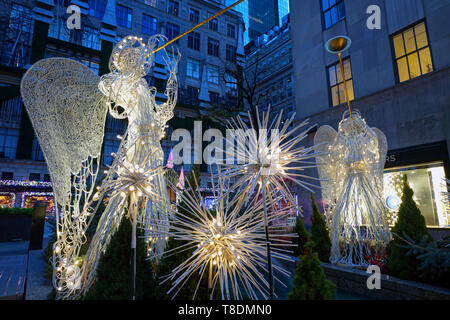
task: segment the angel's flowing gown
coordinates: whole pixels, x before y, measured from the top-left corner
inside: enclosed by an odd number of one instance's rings
[[[334,144],[330,146],[330,158],[335,161],[336,169],[336,181],[340,182],[337,187],[337,202],[332,214],[330,230],[332,243],[330,259],[331,263],[340,263],[348,265],[363,266],[370,264],[368,259],[375,254],[381,255],[385,244],[390,240],[390,234],[384,214],[385,210],[381,196],[381,187],[382,183],[378,181],[377,170],[379,159],[377,135],[367,126],[363,126],[356,129],[354,127],[350,129],[340,128]]]

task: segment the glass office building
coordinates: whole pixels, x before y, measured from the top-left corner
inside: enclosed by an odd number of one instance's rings
[[[275,26],[282,26],[282,18],[289,13],[289,0],[248,0],[236,6],[235,9],[243,14],[243,19],[246,26],[246,30],[244,34],[244,45],[255,39],[259,36],[265,33]],[[236,0],[226,0],[226,4],[229,5],[233,4]]]

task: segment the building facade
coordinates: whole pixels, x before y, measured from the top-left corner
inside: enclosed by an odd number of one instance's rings
[[[386,135],[389,149],[384,172],[384,197],[391,224],[395,223],[401,193],[400,186],[401,176],[406,174],[415,193],[414,197],[430,228],[447,228],[450,224],[450,213],[442,203],[442,192],[446,190],[443,179],[450,176],[449,147],[450,139],[450,94],[448,89],[450,84],[450,19],[450,3],[446,1],[421,0],[371,1],[366,0],[310,1],[291,0],[291,15],[292,37],[297,114],[300,120],[307,118],[318,126],[327,124],[336,129],[346,108],[344,90],[337,57],[325,51],[324,46],[327,40],[337,35],[347,35],[352,41],[350,49],[343,53],[344,68],[349,87],[349,95],[352,107],[358,109],[369,125],[380,129]],[[379,7],[380,29],[368,28],[367,21],[371,15],[366,13],[371,4]],[[306,211],[310,207],[309,196],[304,190],[302,197]],[[314,132],[311,132],[309,143],[313,142]]]
[[[248,53],[246,57],[245,73],[246,79],[257,79],[254,84],[256,88],[254,101],[260,111],[267,111],[270,106],[271,114],[275,115],[283,111],[284,118],[288,118],[294,114],[295,110],[295,95],[294,86],[291,32],[289,19],[285,19],[284,24],[280,27],[276,26],[267,33],[262,35],[253,43],[247,46]]]
[[[245,45],[252,41],[256,40],[261,35],[267,32],[275,26],[282,26],[282,18],[289,13],[289,0],[247,0],[236,6],[236,10],[242,13],[246,29],[244,33],[244,43]],[[226,0],[226,4],[230,5],[236,2],[235,0]]]
[[[43,195],[43,185],[47,196],[51,191],[51,182],[43,156],[20,96],[19,87],[22,76],[33,63],[41,59],[55,57],[64,57],[77,60],[87,66],[98,75],[108,73],[109,56],[115,44],[128,34],[142,37],[143,41],[156,34],[163,34],[170,40],[224,8],[225,1],[197,0],[26,0],[18,2],[2,1],[0,13],[0,119],[0,206],[22,206],[22,192],[34,193],[38,196]],[[170,141],[171,132],[178,127],[193,130],[193,122],[206,110],[216,107],[237,108],[237,88],[226,84],[221,74],[226,65],[236,68],[243,65],[243,24],[242,15],[236,11],[229,11],[174,43],[182,54],[178,69],[179,96],[174,119],[170,120],[166,140],[162,141],[166,160],[174,142]],[[102,157],[102,164],[110,164],[112,160],[111,152],[116,152],[120,141],[117,136],[123,134],[127,125],[126,121],[116,119],[108,115],[105,126],[105,136]],[[169,76],[161,53],[157,53],[151,75],[146,78],[149,85],[156,88],[158,102],[165,101],[165,82]],[[70,5],[78,6],[81,14],[81,28],[69,29],[66,23],[72,12],[66,12]],[[190,172],[190,165],[183,168]]]

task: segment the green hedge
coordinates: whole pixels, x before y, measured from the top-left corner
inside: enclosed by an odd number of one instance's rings
[[[21,214],[32,215],[33,209],[31,208],[0,208],[0,215],[17,215]]]

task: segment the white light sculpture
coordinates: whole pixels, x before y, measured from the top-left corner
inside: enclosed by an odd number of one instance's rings
[[[339,124],[338,132],[328,125],[322,126],[318,129],[314,141],[317,157],[319,175],[321,179],[322,197],[329,202],[327,209],[330,234],[332,244],[330,262],[354,266],[367,266],[369,257],[376,253],[381,255],[391,238],[382,196],[383,188],[383,173],[387,150],[387,141],[385,136],[378,128],[370,128],[361,117],[359,111],[354,110],[350,119],[348,110],[345,112],[342,120]]]
[[[57,240],[54,246],[53,264],[54,268],[53,283],[60,298],[73,298],[87,291],[95,277],[96,266],[101,253],[105,250],[112,234],[117,228],[123,214],[128,213],[132,222],[134,236],[137,224],[146,230],[146,237],[160,239],[154,244],[157,251],[164,251],[165,237],[157,236],[159,232],[167,233],[168,223],[167,208],[169,204],[163,171],[163,153],[160,143],[167,121],[172,117],[177,98],[177,83],[176,72],[180,54],[174,51],[170,54],[165,50],[161,51],[169,72],[166,90],[167,102],[158,105],[155,99],[156,91],[154,87],[149,88],[145,79],[153,64],[155,47],[163,37],[158,35],[150,38],[146,45],[141,38],[130,36],[124,38],[113,49],[109,64],[111,72],[100,78],[82,64],[70,59],[58,58],[45,59],[37,62],[26,72],[21,83],[21,93],[49,169],[58,206],[57,223]],[[121,119],[128,118],[128,128],[112,165],[98,190],[94,190],[99,164],[106,115],[108,108],[112,116]],[[84,261],[79,255],[81,246],[86,242],[85,233],[104,196],[109,197],[109,201],[102,215]]]
[[[313,147],[306,147],[299,144],[306,139],[311,127],[304,129],[308,122],[307,120],[296,125],[293,125],[295,114],[283,121],[283,112],[277,115],[273,121],[269,122],[270,109],[260,117],[258,110],[256,116],[258,123],[254,124],[251,120],[248,126],[239,116],[228,123],[228,129],[235,134],[226,138],[225,162],[222,166],[223,170],[220,175],[230,181],[235,181],[230,188],[229,192],[236,191],[242,194],[241,200],[245,200],[252,195],[256,200],[264,189],[272,204],[279,195],[293,206],[297,206],[296,200],[286,182],[290,181],[312,192],[311,187],[319,188],[319,186],[304,180],[320,180],[303,173],[307,169],[317,167],[312,159],[315,157]]]
[[[233,199],[240,205],[253,196],[253,202],[263,197],[264,213],[263,218],[266,231],[267,254],[270,286],[270,299],[274,299],[274,292],[271,253],[270,233],[268,229],[270,222],[268,218],[268,204],[272,210],[277,210],[279,200],[283,199],[299,211],[298,205],[286,182],[290,181],[312,192],[310,186],[318,187],[304,179],[319,180],[300,172],[315,167],[315,163],[309,159],[314,158],[313,147],[306,147],[299,145],[306,137],[311,128],[301,131],[307,124],[307,120],[291,128],[296,114],[282,123],[283,112],[277,115],[273,121],[269,122],[270,108],[260,119],[258,108],[255,115],[257,123],[253,123],[249,112],[250,127],[238,116],[236,120],[229,122],[228,131],[233,133],[231,137],[227,136],[224,169],[220,176],[230,181],[235,181],[227,193],[234,191],[241,195]]]
[[[214,209],[209,211],[197,186],[187,186],[187,190],[181,196],[189,215],[177,212],[171,216],[171,234],[177,240],[184,240],[185,244],[164,253],[165,255],[176,254],[185,250],[195,249],[190,257],[173,270],[169,276],[164,281],[171,281],[173,287],[167,292],[175,297],[178,292],[193,275],[199,274],[198,282],[193,297],[194,299],[202,279],[207,276],[210,292],[210,298],[213,299],[215,290],[220,290],[221,299],[267,299],[268,295],[269,284],[265,278],[263,273],[268,272],[266,263],[267,259],[265,231],[265,226],[263,220],[263,204],[261,199],[252,205],[243,205],[243,201],[235,201],[234,197],[242,197],[242,195],[224,196],[226,192],[224,180],[219,178],[216,185],[213,181],[214,195],[216,199]],[[277,236],[271,239],[273,248],[272,253],[275,258],[293,262],[293,258],[288,253],[288,248],[293,245],[286,238],[294,235],[288,234],[276,227],[270,227]],[[268,215],[269,223],[288,214],[290,209],[285,209]],[[275,264],[275,270],[286,276],[290,275],[283,267]],[[276,277],[274,277],[282,286],[286,285]]]

